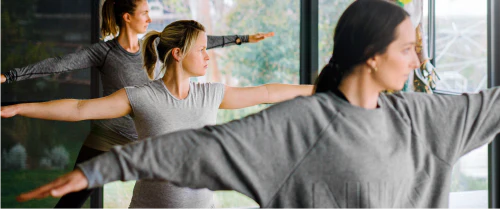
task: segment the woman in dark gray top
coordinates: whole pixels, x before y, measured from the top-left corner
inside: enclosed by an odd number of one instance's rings
[[[113,149],[109,152],[79,165],[78,169],[48,184],[18,197],[19,201],[50,196],[59,197],[69,192],[95,187],[117,180],[150,179],[168,180],[180,186],[217,190],[234,189],[250,197],[263,207],[374,208],[386,207],[447,208],[452,168],[459,158],[474,149],[492,140],[499,131],[499,87],[477,93],[454,96],[431,95],[420,93],[405,93],[383,94],[384,90],[400,90],[407,79],[407,74],[420,65],[415,51],[416,37],[409,15],[397,5],[381,0],[357,0],[348,7],[341,17],[335,30],[333,55],[329,63],[323,69],[317,82],[315,96],[301,97],[275,105],[259,113],[221,125],[181,131],[154,137]]]
[[[103,38],[111,35],[114,39],[104,42],[99,42],[77,52],[60,57],[50,58],[28,66],[11,70],[1,75],[2,81],[7,83],[34,78],[80,69],[94,67],[99,70],[103,88],[103,95],[107,96],[127,86],[142,85],[149,82],[148,76],[144,71],[139,42],[137,35],[146,32],[148,25],[151,21],[148,14],[149,7],[147,0],[107,0],[104,4],[102,10],[102,25],[101,30]],[[93,120],[90,133],[85,140],[78,156],[75,164],[80,163],[109,150],[113,146],[118,144],[122,145],[137,140],[138,136],[133,122],[130,116],[125,116],[120,118],[103,120]],[[274,34],[268,32],[267,34],[224,36],[208,36],[207,49],[249,42],[257,42]],[[86,190],[81,192],[72,194],[64,197],[57,203],[56,208],[74,208],[81,207],[93,190]],[[155,74],[152,79],[158,78]]]

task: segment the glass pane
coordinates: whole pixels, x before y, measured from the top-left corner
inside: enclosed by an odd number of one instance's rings
[[[334,30],[341,15],[346,9],[354,0],[319,0],[319,27],[318,25],[319,35],[319,73],[324,66],[328,63],[333,51],[333,42]]]
[[[240,0],[190,0],[186,1],[174,0],[149,0],[151,23],[148,29],[160,31],[171,22],[182,19],[193,19],[199,21],[205,26],[208,35],[216,35],[253,34],[253,33],[274,31],[276,36],[256,44],[246,44],[210,50],[208,51],[211,64],[206,76],[194,80],[202,81],[221,82],[231,86],[249,86],[275,82],[295,84],[299,84],[299,17],[300,1],[256,0],[252,1]],[[114,208],[125,208],[129,205],[132,193],[133,183],[113,183],[105,186],[105,207]],[[241,207],[258,207],[258,204],[251,199],[239,193],[232,191],[217,191],[215,195],[216,208]],[[238,110],[219,110],[218,115],[218,123],[222,123],[254,113],[265,108],[270,105],[261,105]]]
[[[449,0],[436,1],[436,65],[440,79],[437,84],[437,89],[458,92],[476,92],[487,88],[487,1]],[[460,159],[453,168],[450,199],[450,208],[488,208],[488,168],[487,164],[488,158],[487,145],[471,152]]]
[[[18,116],[1,120],[1,208],[53,208],[59,199],[50,199],[36,200],[24,203],[15,202],[15,196],[22,192],[30,190],[48,182],[65,173],[71,171],[81,146],[90,128],[89,122],[71,123],[31,119]],[[60,0],[1,0],[2,26],[1,69],[2,73],[14,68],[22,67],[51,57],[71,53],[90,45],[91,15],[91,6],[88,0],[76,0],[72,1]],[[64,98],[72,98],[85,99],[90,97],[90,69],[23,81],[11,84],[1,84],[2,106],[18,102],[34,102]],[[83,207],[89,207],[89,200]]]
[[[487,1],[451,0],[441,0],[436,2],[436,65],[440,79],[437,85],[437,89],[458,92],[476,92],[487,87]]]

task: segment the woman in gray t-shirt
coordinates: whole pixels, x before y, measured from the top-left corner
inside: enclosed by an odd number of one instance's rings
[[[190,77],[197,77],[205,75],[208,65],[209,57],[206,51],[207,45],[207,38],[204,26],[194,20],[182,20],[171,23],[161,32],[151,31],[144,38],[143,45],[144,65],[150,79],[154,79],[156,66],[158,61],[162,62],[163,77],[139,86],[126,87],[103,98],[87,100],[60,100],[41,103],[23,104],[2,108],[2,116],[6,117],[11,108],[17,114],[29,117],[54,120],[75,121],[93,119],[107,119],[130,115],[133,120],[140,139],[185,129],[200,128],[206,125],[212,125],[216,124],[217,109],[237,109],[264,103],[275,103],[290,99],[300,95],[311,95],[313,91],[313,85],[301,85],[269,84],[252,87],[232,87],[219,83],[198,83],[190,82]],[[206,189],[194,189],[179,187],[167,182],[157,181],[138,181],[135,186],[130,208],[208,208],[213,207],[213,193]]]
[[[77,52],[60,57],[50,58],[25,67],[12,69],[1,75],[1,83],[8,83],[81,69],[93,67],[97,69],[101,79],[104,97],[109,95],[127,86],[142,85],[151,81],[144,72],[140,49],[140,45],[137,35],[145,32],[151,20],[148,15],[148,2],[144,0],[137,0],[119,1],[107,0],[104,4],[102,10],[103,17],[101,31],[103,37],[115,37],[110,41],[96,43]],[[107,151],[114,145],[124,144],[137,140],[138,136],[132,118],[127,115],[123,117],[91,121],[91,131],[84,141],[75,164],[85,161]],[[267,34],[220,36],[208,36],[207,49],[227,46],[250,42],[257,42],[274,34],[272,32]],[[56,208],[62,207],[74,208],[81,207],[93,191],[86,190],[81,192],[71,194],[64,197],[56,204]],[[127,21],[122,17],[128,17]]]

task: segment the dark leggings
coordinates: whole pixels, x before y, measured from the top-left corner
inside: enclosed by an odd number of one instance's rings
[[[77,192],[70,193],[62,197],[56,205],[55,208],[81,208],[85,202],[96,189],[92,189],[88,190],[84,190]],[[84,162],[93,158],[105,152],[88,147],[84,145],[79,152],[78,156],[75,163],[74,170],[77,164]]]

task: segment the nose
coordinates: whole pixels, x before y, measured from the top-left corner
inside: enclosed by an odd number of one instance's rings
[[[210,58],[209,54],[205,51],[205,58],[204,56],[205,60],[210,60]]]
[[[151,23],[152,21],[148,13],[147,17],[148,15],[147,23]]]
[[[420,64],[420,63],[417,53],[414,53],[413,59],[411,63],[412,70],[413,69],[419,68]]]

